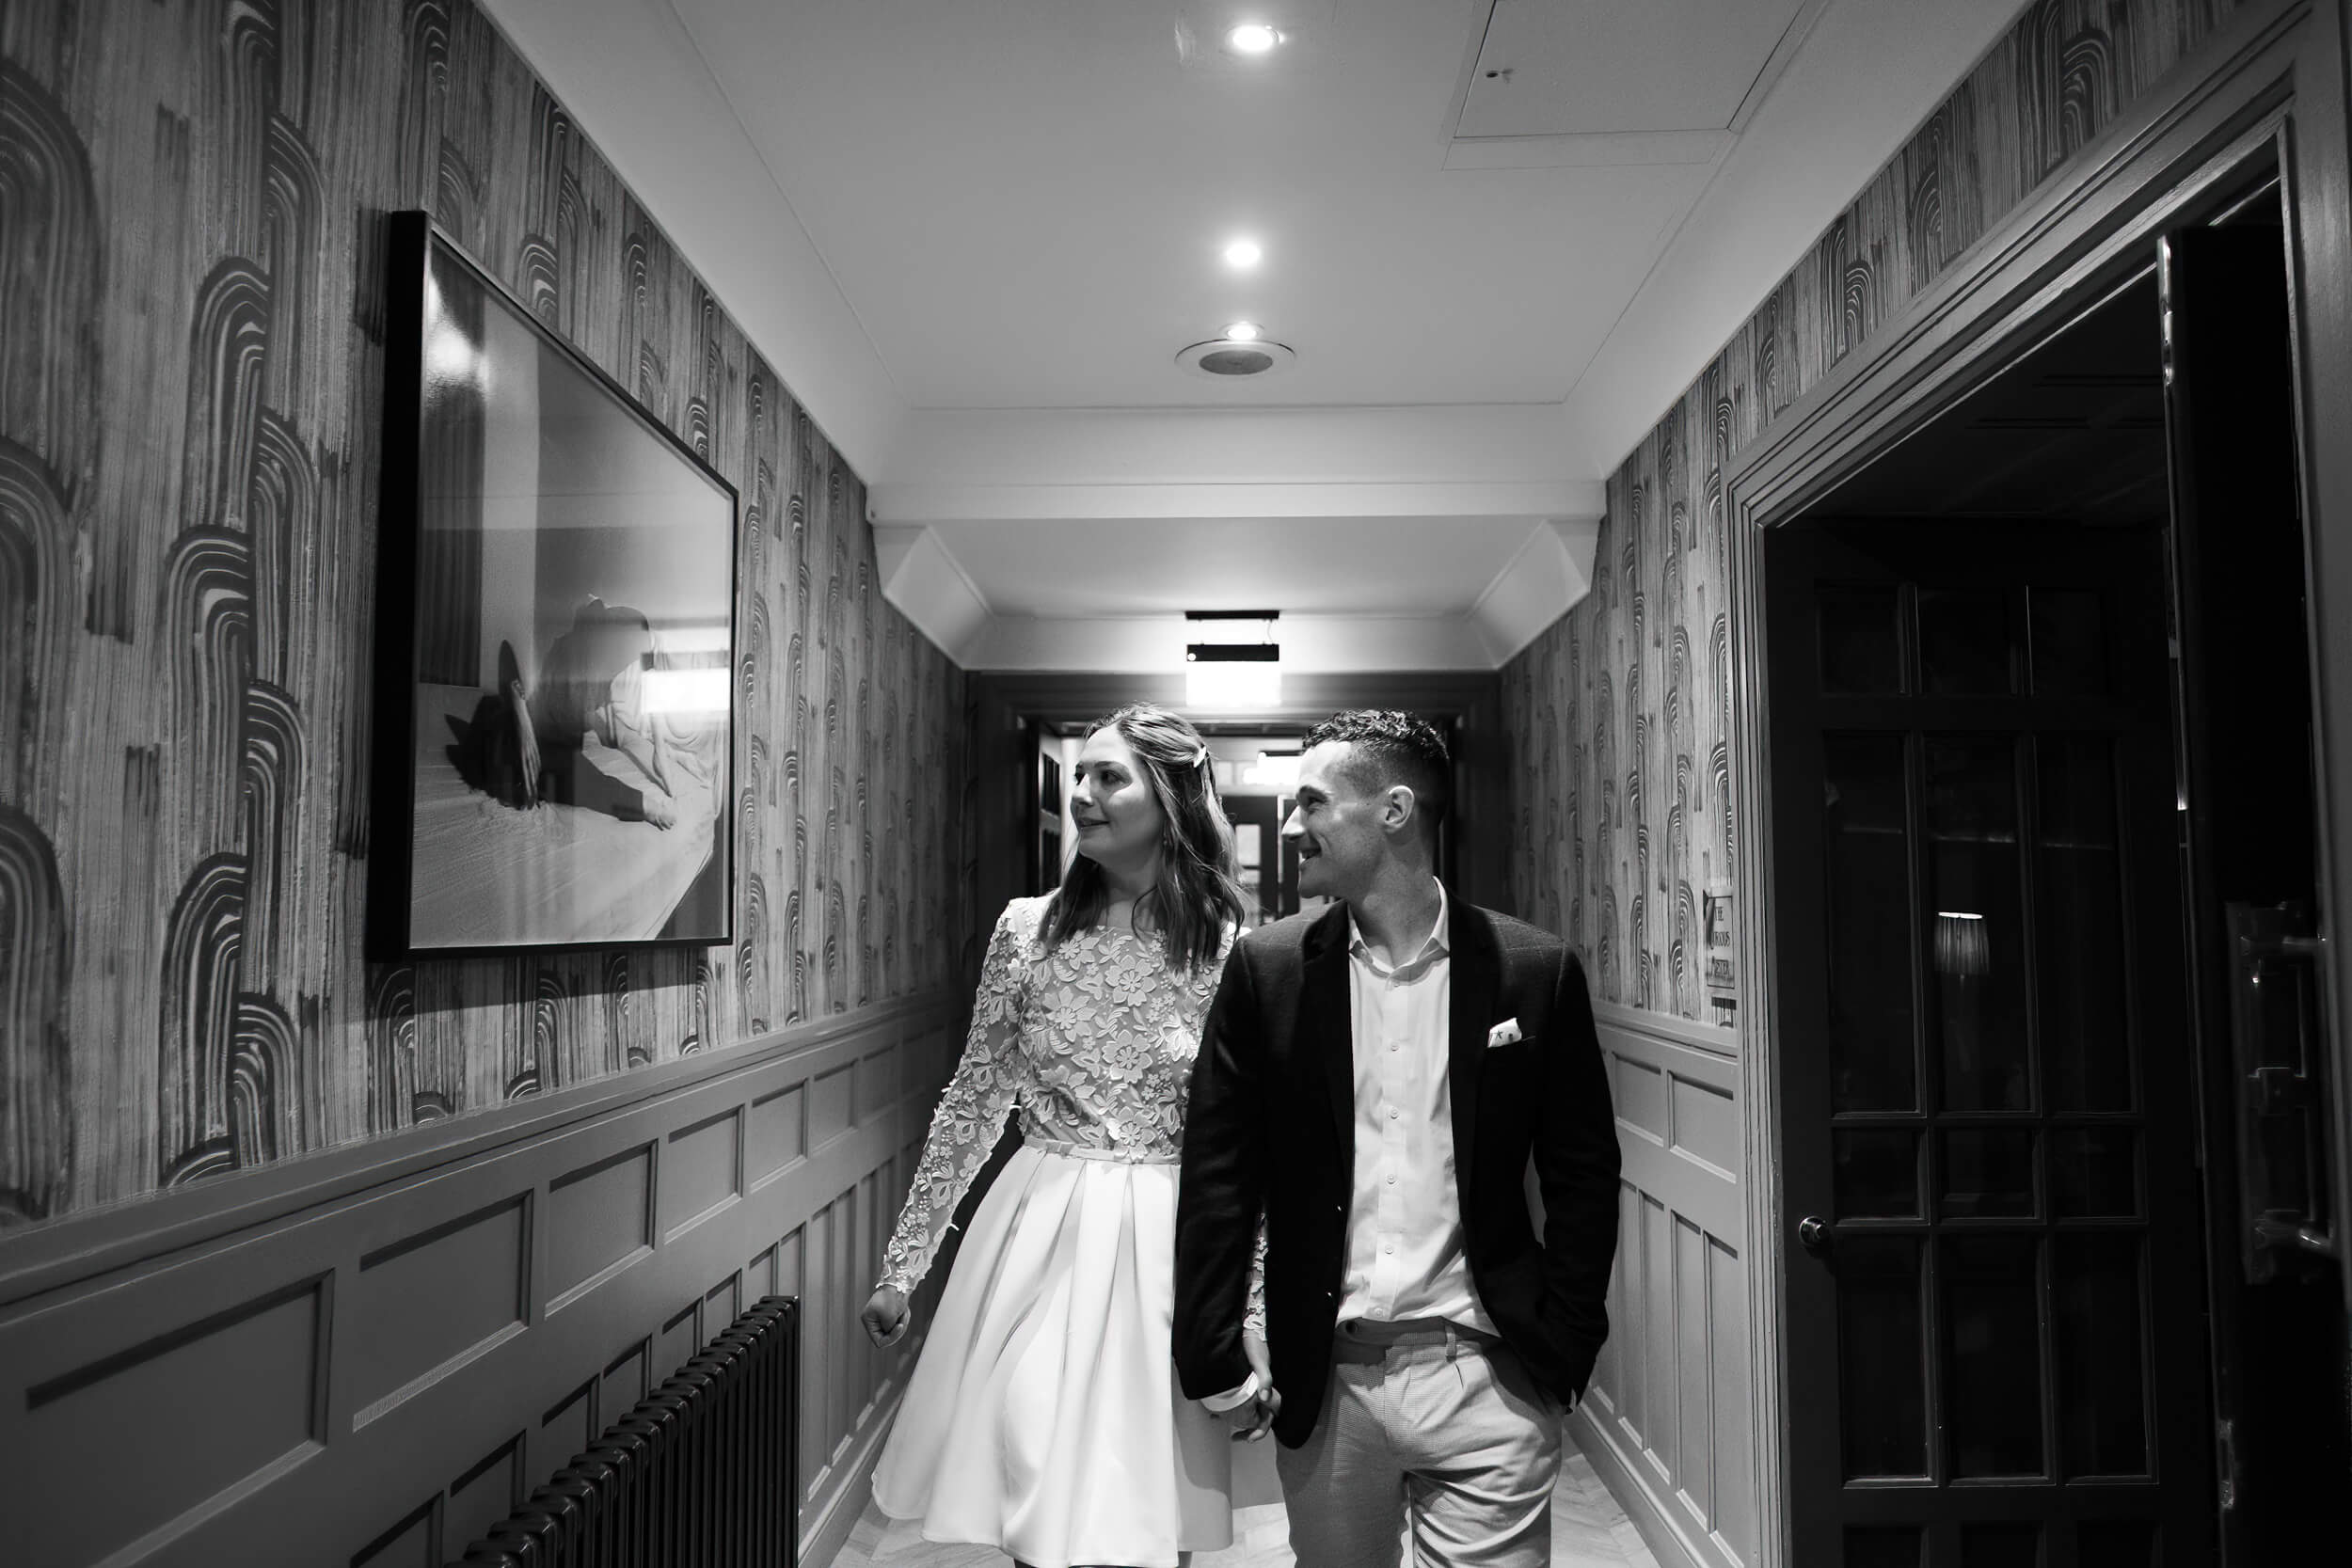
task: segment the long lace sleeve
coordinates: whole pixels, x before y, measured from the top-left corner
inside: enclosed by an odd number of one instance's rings
[[[1263,1340],[1267,1338],[1266,1320],[1265,1271],[1267,1242],[1263,1217],[1260,1221],[1248,1276],[1248,1292],[1244,1315],[1244,1331]]]
[[[1014,1101],[1021,1078],[1020,1035],[1025,1001],[1017,904],[1000,915],[986,954],[964,1052],[935,1112],[906,1202],[884,1251],[883,1271],[878,1284],[911,1294],[929,1270],[956,1208],[988,1157]]]

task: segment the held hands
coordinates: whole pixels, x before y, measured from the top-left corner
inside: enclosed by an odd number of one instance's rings
[[[1257,1390],[1252,1398],[1222,1413],[1233,1441],[1258,1441],[1267,1433],[1281,1406],[1281,1397],[1275,1386],[1265,1340],[1254,1334],[1245,1332],[1241,1340],[1250,1369],[1257,1380]]]
[[[874,1291],[860,1315],[860,1322],[875,1346],[887,1348],[902,1338],[911,1324],[911,1314],[906,1295],[893,1287],[883,1286]]]

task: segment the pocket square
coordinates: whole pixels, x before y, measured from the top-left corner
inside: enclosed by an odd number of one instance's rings
[[[1515,1017],[1489,1027],[1486,1042],[1487,1048],[1491,1049],[1519,1041],[1523,1037],[1518,1021]]]

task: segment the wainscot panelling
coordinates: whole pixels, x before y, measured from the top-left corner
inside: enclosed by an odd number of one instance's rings
[[[1614,1098],[1622,1161],[1620,1243],[1610,1291],[1611,1335],[1571,1425],[1577,1440],[1664,1561],[1724,1568],[1756,1561],[1759,1523],[1753,1478],[1754,1438],[1750,1374],[1740,1076],[1735,1032],[1601,1003],[1595,1009]]]
[[[829,1558],[865,1502],[865,1477],[915,1347],[871,1348],[856,1322],[935,1102],[961,1045],[964,998],[940,990],[671,1067],[214,1185],[216,1193],[276,1178],[275,1212],[260,1223],[226,1226],[149,1203],[162,1229],[112,1235],[0,1276],[0,1474],[8,1477],[8,1560],[54,1568],[98,1563],[438,1568],[752,1302],[772,1292],[800,1297],[803,1311],[801,1474],[803,1554]],[[847,1071],[874,1086],[821,1138],[801,1125],[813,1084]],[[69,1241],[86,1223],[68,1220],[41,1234]]]
[[[771,1029],[928,990],[977,971],[970,895],[962,674],[881,598],[862,483],[607,162],[472,0],[8,0],[0,7],[0,1237],[108,1204],[760,1038]],[[736,944],[386,965],[365,961],[373,670],[385,351],[386,214],[423,208],[492,273],[738,489]],[[769,1138],[765,1125],[704,1130],[664,1153],[698,1168],[690,1206],[707,1198],[733,1137]],[[625,1162],[572,1196],[588,1207],[644,1174]],[[618,1233],[567,1242],[591,1278]],[[691,1221],[696,1206],[654,1213],[662,1227]]]

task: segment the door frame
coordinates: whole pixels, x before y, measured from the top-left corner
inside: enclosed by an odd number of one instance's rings
[[[2156,235],[2220,199],[2264,164],[2276,163],[2285,220],[2312,626],[2323,930],[2333,930],[2332,911],[2352,908],[2352,869],[2328,825],[2352,819],[2352,445],[2315,448],[2300,432],[2352,427],[2352,147],[2347,145],[2345,13],[2352,0],[2273,0],[2245,7],[2196,53],[1991,229],[1877,337],[1830,372],[1728,463],[1724,484],[1730,531],[1731,745],[1738,908],[1772,910],[1769,676],[1764,665],[1760,531],[1788,518],[1940,414],[2154,260]],[[1792,1229],[1782,1193],[1772,922],[1740,921],[1739,963],[1748,984],[1739,1019],[1749,1247],[1749,1315],[1760,1560],[1768,1568],[1789,1568],[1792,1515],[1783,1456],[1792,1406],[1782,1328]],[[2352,993],[2352,953],[2332,942],[2322,969],[2330,1021]],[[2344,1030],[2334,1026],[2335,1149],[2352,1148]],[[2352,1216],[2352,1159],[2336,1162],[2336,1214]]]
[[[1454,758],[1462,793],[1449,816],[1459,828],[1454,879],[1459,895],[1476,904],[1510,910],[1508,862],[1510,737],[1502,733],[1500,673],[1492,670],[1284,674],[1284,703],[1273,708],[1200,709],[1185,704],[1183,675],[986,670],[970,672],[967,688],[972,754],[965,786],[973,792],[975,918],[965,927],[975,937],[967,968],[977,976],[979,945],[1005,902],[1024,891],[1018,847],[1031,764],[1023,761],[1019,730],[1023,720],[1082,724],[1131,701],[1153,701],[1200,721],[1311,725],[1343,708],[1383,706],[1460,721]]]

